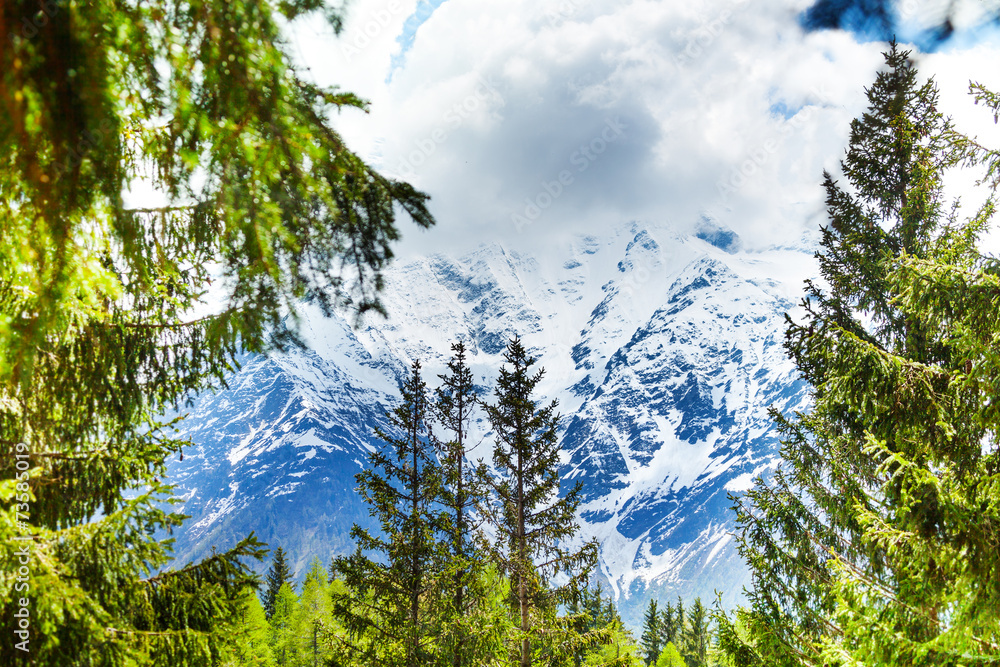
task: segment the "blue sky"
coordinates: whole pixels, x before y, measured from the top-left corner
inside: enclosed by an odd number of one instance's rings
[[[392,72],[404,66],[406,53],[412,48],[415,41],[416,34],[421,25],[429,19],[437,8],[447,0],[420,0],[415,8],[414,12],[407,17],[403,24],[401,33],[396,40],[400,50],[392,56],[390,72],[388,78],[391,79]]]
[[[370,113],[345,112],[337,121],[349,144],[390,175],[407,179],[430,194],[438,228],[425,233],[404,224],[402,254],[464,249],[495,240],[514,247],[558,243],[568,235],[632,221],[668,222],[687,230],[705,215],[738,232],[747,248],[809,244],[823,218],[822,170],[835,170],[846,146],[849,122],[864,109],[863,88],[872,82],[889,32],[913,47],[921,72],[935,77],[942,89],[942,104],[965,129],[1000,147],[1000,134],[989,116],[966,95],[970,78],[1000,89],[1000,42],[994,20],[1000,0],[699,0],[352,0],[344,32],[338,39],[317,23],[297,25],[294,38],[297,54],[322,83],[337,84],[372,101]]]

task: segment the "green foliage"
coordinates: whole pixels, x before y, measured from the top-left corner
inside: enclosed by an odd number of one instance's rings
[[[808,283],[804,323],[789,322],[785,347],[813,388],[813,410],[787,419],[775,414],[783,434],[783,466],[769,486],[760,483],[737,503],[741,550],[755,578],[749,606],[731,619],[719,614],[719,645],[732,665],[871,664],[942,665],[1000,664],[1000,600],[998,460],[995,391],[1000,372],[993,347],[998,310],[994,289],[996,262],[981,256],[975,243],[994,213],[992,197],[966,220],[959,219],[957,202],[947,207],[942,185],[948,169],[962,161],[995,167],[998,157],[958,134],[937,110],[937,92],[932,81],[919,85],[913,63],[893,45],[886,57],[887,67],[868,91],[869,111],[852,124],[851,143],[842,166],[847,186],[825,178],[830,226],[823,229],[820,269],[829,291]]]
[[[263,608],[256,593],[251,589],[245,589],[244,604],[240,614],[234,622],[232,630],[228,637],[226,649],[222,652],[226,656],[223,663],[236,667],[275,667],[275,662],[270,643],[271,633]]]
[[[682,601],[679,597],[676,608],[668,602],[660,614],[660,645],[664,646],[668,643],[676,644],[681,641],[684,626],[683,605]]]
[[[567,658],[572,657],[571,664],[577,667],[584,665],[596,665],[629,667],[643,665],[640,650],[630,632],[624,628],[621,618],[612,600],[604,595],[602,586],[599,581],[596,586],[587,585],[581,590],[573,592],[567,614],[562,624],[565,628],[560,636],[564,644],[555,651],[553,659],[545,664],[560,665]]]
[[[675,645],[671,642],[667,642],[660,654],[655,667],[688,667]]]
[[[442,620],[442,624],[449,628],[453,636],[461,638],[461,643],[450,643],[442,647],[441,663],[445,665],[453,664],[457,661],[470,665],[506,665],[510,645],[517,632],[516,620],[509,607],[510,583],[493,564],[475,569],[475,579],[468,579],[467,600],[468,613],[460,618],[447,613]]]
[[[376,173],[346,148],[329,121],[336,110],[365,104],[350,94],[314,86],[298,76],[279,27],[292,17],[319,10],[314,0],[153,2],[34,2],[14,0],[0,4],[0,332],[0,569],[9,573],[19,567],[17,547],[30,546],[30,588],[14,591],[15,580],[0,580],[0,628],[10,638],[22,597],[30,617],[30,661],[40,665],[210,664],[217,658],[228,620],[243,612],[243,590],[255,580],[243,561],[265,553],[252,537],[199,564],[155,575],[169,560],[169,543],[152,537],[177,527],[183,518],[162,508],[172,489],[160,482],[167,458],[184,447],[162,415],[179,409],[198,392],[221,384],[240,354],[293,344],[296,308],[306,299],[328,309],[338,302],[360,310],[377,309],[382,269],[391,256],[398,208],[424,226],[432,223],[422,194]],[[220,312],[201,318],[192,317],[220,273]],[[155,204],[138,205],[124,195],[136,183],[157,193]],[[9,640],[0,644],[0,664],[13,664],[24,655]]]
[[[532,395],[544,372],[530,373],[536,360],[529,357],[518,337],[509,342],[504,358],[509,367],[502,367],[495,391],[496,403],[483,406],[495,435],[493,458],[498,475],[489,479],[493,499],[483,507],[486,518],[496,533],[497,541],[490,552],[513,583],[512,604],[519,612],[521,636],[520,664],[525,667],[532,663],[532,638],[546,609],[568,600],[573,588],[587,579],[596,559],[596,544],[592,541],[573,553],[561,546],[577,532],[575,512],[580,502],[579,483],[559,498],[558,453],[556,403],[541,407]],[[551,588],[549,578],[560,572],[569,575],[569,581],[561,586]]]
[[[380,611],[372,595],[364,599],[351,595],[341,579],[329,580],[318,559],[314,559],[303,583],[301,598],[285,583],[276,597],[275,612],[269,624],[258,601],[249,601],[249,612],[241,615],[233,624],[221,655],[221,666],[243,666],[310,667],[314,665],[352,667],[366,667],[371,664],[394,664],[405,661],[404,645],[399,641],[383,647],[373,647],[373,643],[384,640],[376,633],[350,635],[339,622],[340,614],[333,609],[335,603],[355,603],[354,614],[373,616],[373,624],[380,621]],[[517,629],[508,601],[510,584],[492,565],[477,569],[477,581],[469,581],[470,603],[469,615],[462,619],[465,640],[463,644],[461,657],[467,665],[505,665]],[[426,665],[449,665],[454,656],[444,650],[429,659]]]
[[[688,612],[686,622],[683,626],[682,654],[687,667],[705,667],[708,663],[708,652],[710,641],[709,620],[707,611],[700,598],[696,597]],[[682,606],[679,601],[677,609],[682,610]]]
[[[288,623],[289,641],[288,651],[284,664],[290,667],[302,667],[325,664],[332,652],[328,636],[335,631],[332,622],[333,604],[326,571],[322,563],[318,558],[313,558],[303,582],[302,592],[297,601]]]
[[[276,597],[274,613],[270,619],[270,648],[278,666],[285,666],[294,654],[295,648],[295,636],[293,631],[292,622],[298,602],[298,598],[289,583],[285,583],[280,588]]]
[[[677,655],[677,660],[686,667],[706,667],[713,662],[710,658],[713,641],[713,633],[708,612],[700,598],[696,598],[687,611],[682,597],[678,597],[676,604],[667,603],[662,609],[657,600],[651,599],[644,618],[642,641],[644,665],[658,665],[663,658],[666,646],[670,646]]]
[[[640,649],[636,644],[630,632],[625,629],[620,620],[616,620],[603,628],[600,645],[586,653],[583,664],[589,667],[639,667],[646,664],[642,658]]]
[[[715,623],[714,643],[710,651],[713,664],[722,667],[734,667],[734,665],[761,665],[758,656],[760,652],[755,646],[755,641],[751,638],[747,624],[760,619],[751,614],[746,608],[738,608],[730,614],[725,613],[718,602],[712,616]]]
[[[294,589],[293,574],[290,569],[283,549],[279,545],[276,549],[272,558],[272,563],[265,577],[265,587],[263,601],[263,608],[268,620],[273,616],[278,592],[282,586],[287,583]]]

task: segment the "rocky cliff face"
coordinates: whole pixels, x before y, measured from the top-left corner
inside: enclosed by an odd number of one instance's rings
[[[539,391],[560,402],[564,480],[583,483],[582,533],[601,540],[600,573],[622,603],[626,620],[637,626],[648,596],[712,598],[716,588],[733,601],[747,574],[732,545],[728,493],[748,489],[753,477],[773,469],[778,449],[767,407],[785,411],[804,407],[806,392],[782,350],[783,318],[801,291],[798,281],[780,278],[805,264],[805,254],[790,249],[746,254],[733,234],[712,230],[695,237],[680,236],[667,227],[628,225],[601,237],[582,237],[534,256],[491,245],[463,257],[432,256],[396,266],[390,272],[384,297],[390,317],[367,320],[356,329],[349,314],[326,319],[308,312],[301,325],[310,349],[266,358],[250,358],[230,380],[230,389],[198,399],[184,432],[197,445],[169,469],[185,500],[183,511],[191,516],[177,537],[177,559],[185,561],[226,546],[253,529],[264,540],[288,550],[300,571],[311,557],[350,550],[349,530],[354,521],[370,526],[367,510],[354,492],[354,477],[378,442],[372,433],[396,399],[396,384],[413,359],[424,363],[428,385],[435,386],[455,340],[465,340],[482,397],[488,399],[508,339],[517,333],[547,371]],[[491,459],[488,425],[480,422],[469,459]]]

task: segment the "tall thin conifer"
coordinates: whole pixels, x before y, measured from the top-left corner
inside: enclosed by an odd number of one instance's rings
[[[262,605],[268,621],[274,614],[277,596],[281,586],[287,583],[294,589],[294,575],[288,564],[284,550],[279,546],[275,550],[270,567],[265,577],[263,599]]]
[[[475,508],[482,503],[484,488],[481,476],[467,458],[470,430],[478,399],[471,370],[468,366],[464,342],[452,343],[452,357],[448,363],[448,372],[440,376],[441,384],[435,391],[435,400],[432,407],[436,421],[441,427],[438,442],[442,482],[440,500],[445,510],[439,515],[438,526],[443,535],[441,578],[441,590],[447,602],[444,615],[443,639],[454,667],[466,664],[476,652],[473,639],[479,632],[470,624],[475,622],[474,608],[485,594],[475,586],[482,581],[483,555],[477,543]]]
[[[543,608],[569,601],[569,593],[578,582],[586,580],[596,559],[596,543],[588,543],[577,549],[569,549],[566,544],[577,534],[575,512],[580,502],[579,483],[560,496],[556,402],[541,407],[534,393],[544,371],[531,372],[536,360],[528,355],[519,338],[515,337],[508,343],[495,392],[496,403],[484,405],[495,438],[493,460],[498,475],[491,480],[492,500],[484,509],[497,538],[494,555],[512,582],[513,606],[519,618],[521,637],[518,649],[520,667],[530,667],[533,659],[533,639]],[[554,587],[551,577],[560,571],[569,576],[567,583]]]
[[[368,635],[369,641],[356,644],[366,653],[359,658],[381,664],[398,663],[407,667],[421,667],[436,660],[433,637],[434,607],[429,598],[435,589],[435,566],[441,560],[435,535],[440,489],[440,471],[435,461],[429,422],[429,400],[418,362],[414,362],[407,378],[400,388],[402,401],[389,415],[392,432],[376,431],[387,447],[370,454],[370,467],[357,475],[359,492],[381,525],[381,534],[375,535],[355,524],[351,532],[358,545],[354,555],[335,559],[335,568],[350,592],[335,595],[335,613],[349,633]],[[379,555],[379,561],[369,557],[368,553]]]
[[[658,610],[658,605],[656,599],[651,599],[644,615],[643,624],[643,631],[641,637],[641,647],[644,654],[644,660],[646,665],[655,665],[661,649],[661,624],[662,620]]]

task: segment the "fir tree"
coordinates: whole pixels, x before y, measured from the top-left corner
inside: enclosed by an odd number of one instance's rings
[[[266,574],[263,601],[263,607],[267,619],[270,620],[274,613],[276,599],[281,586],[287,583],[294,589],[295,585],[293,581],[294,575],[291,571],[286,559],[283,549],[279,545],[274,552],[271,566]]]
[[[498,538],[493,554],[512,581],[513,605],[518,614],[520,629],[519,663],[523,667],[531,666],[533,657],[532,637],[537,619],[544,608],[567,601],[576,581],[585,581],[596,558],[596,543],[589,543],[575,552],[568,551],[561,545],[576,534],[575,512],[580,502],[578,483],[560,498],[556,402],[540,408],[533,393],[544,372],[531,373],[535,359],[528,356],[518,337],[509,342],[504,358],[509,367],[502,367],[495,392],[497,403],[484,406],[495,436],[493,459],[499,476],[491,481],[494,501],[483,508]],[[570,582],[554,589],[549,588],[549,577],[558,572],[569,574]]]
[[[186,3],[33,2],[14,0],[0,5],[0,311],[0,545],[30,545],[32,567],[30,655],[34,662],[61,666],[155,664],[179,666],[210,664],[253,576],[245,560],[265,553],[253,537],[188,567],[165,573],[170,544],[156,537],[177,527],[183,518],[162,508],[172,489],[161,481],[167,458],[183,448],[163,414],[182,409],[195,393],[220,385],[242,354],[293,344],[295,315],[303,300],[377,310],[382,268],[390,258],[398,210],[405,210],[423,227],[432,223],[423,196],[407,185],[384,178],[347,149],[329,120],[338,109],[364,107],[357,97],[301,79],[281,33],[284,23],[321,9],[312,0],[208,0]],[[217,313],[192,319],[217,272],[224,276]],[[0,594],[0,629],[11,638],[20,597]],[[162,195],[163,205],[137,206],[124,195],[138,181]],[[14,664],[23,655],[11,640],[0,643],[0,664]],[[9,573],[18,567],[14,548],[0,550],[0,568]],[[27,518],[15,514],[14,498],[31,507]]]
[[[335,567],[352,594],[336,596],[335,612],[347,630],[355,635],[372,634],[374,639],[361,647],[370,653],[361,659],[383,663],[391,661],[395,652],[400,653],[402,664],[412,667],[428,664],[434,660],[432,626],[435,619],[429,595],[434,589],[435,565],[440,558],[434,534],[438,510],[435,503],[440,493],[440,471],[433,458],[434,447],[429,430],[429,406],[426,386],[421,376],[419,362],[415,362],[406,381],[400,388],[403,401],[388,416],[395,435],[378,430],[377,434],[388,446],[388,452],[376,451],[369,456],[370,467],[357,475],[359,492],[381,524],[382,534],[376,537],[356,524],[351,533],[359,545],[353,556],[336,558]],[[373,561],[365,552],[379,553],[386,562]]]
[[[974,243],[994,212],[991,199],[968,220],[959,220],[957,204],[946,208],[942,184],[946,170],[968,155],[979,157],[939,113],[934,82],[919,83],[911,60],[893,44],[886,56],[887,67],[868,91],[869,111],[852,124],[850,145],[842,166],[847,186],[825,178],[830,225],[823,230],[819,264],[829,291],[808,283],[804,322],[789,322],[785,347],[813,388],[812,411],[777,420],[783,434],[783,464],[770,486],[760,483],[737,503],[741,553],[747,558],[754,579],[749,608],[738,611],[736,624],[720,614],[719,642],[734,664],[893,664],[924,665],[996,663],[1000,642],[997,551],[1000,541],[992,523],[1000,513],[996,482],[996,422],[989,385],[1000,375],[982,340],[996,318],[996,307],[970,296],[994,281],[992,263],[980,257]]]
[[[645,658],[645,665],[652,665],[656,663],[661,649],[661,623],[662,621],[657,609],[657,600],[651,599],[644,616],[643,631],[641,638],[641,645]]]

